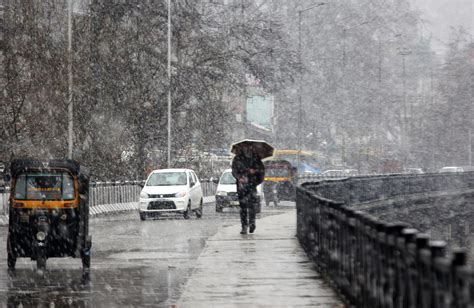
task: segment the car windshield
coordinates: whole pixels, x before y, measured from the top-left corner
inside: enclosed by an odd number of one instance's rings
[[[221,176],[220,183],[221,184],[229,185],[232,184],[236,184],[236,180],[232,174],[231,172],[226,172]]]
[[[29,173],[21,174],[17,177],[15,187],[15,193],[14,195],[15,199],[24,200],[73,200],[75,196],[74,191],[74,184],[72,176],[66,172],[52,172],[50,173]]]
[[[146,184],[146,186],[166,186],[185,185],[187,184],[187,180],[186,173],[184,172],[160,172],[158,173],[153,173],[148,180]]]

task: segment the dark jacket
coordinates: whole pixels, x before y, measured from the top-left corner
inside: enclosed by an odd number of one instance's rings
[[[261,184],[263,182],[265,174],[264,170],[264,166],[262,162],[259,158],[255,156],[251,157],[240,154],[235,156],[232,162],[232,172],[233,176],[237,179],[237,187],[238,191],[245,189],[255,189],[257,185]],[[242,183],[238,180],[242,177],[246,179],[246,183]],[[251,174],[248,169],[255,169],[255,173]]]

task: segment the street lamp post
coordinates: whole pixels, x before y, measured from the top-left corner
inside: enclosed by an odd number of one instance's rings
[[[168,53],[167,65],[168,87],[168,92],[167,96],[168,102],[168,136],[167,141],[168,139],[167,152],[167,165],[169,169],[171,166],[171,0],[168,0]]]
[[[348,129],[347,124],[347,117],[346,102],[347,98],[346,91],[346,66],[347,56],[346,45],[347,31],[355,29],[363,25],[370,23],[370,21],[365,21],[354,26],[349,28],[345,27],[343,28],[342,37],[342,77],[341,81],[342,95],[341,103],[342,113],[342,149],[341,153],[342,163],[346,165],[346,156],[347,152],[346,145],[346,134]]]
[[[68,0],[68,44],[67,51],[68,65],[67,63],[68,71],[68,158],[72,160],[73,154],[73,111],[72,90],[72,84],[73,80],[72,75],[72,27],[71,23],[72,13],[72,0]]]
[[[298,149],[299,151],[297,157],[297,169],[300,164],[300,159],[302,148],[302,131],[301,133],[302,127],[302,85],[302,44],[301,39],[302,17],[303,13],[326,4],[325,2],[320,2],[306,8],[298,10],[298,61],[300,68],[299,76],[298,103],[298,111],[297,128],[298,134],[297,138],[298,142]]]
[[[402,69],[403,95],[402,99],[401,126],[400,140],[402,155],[403,164],[406,165],[407,161],[407,154],[408,152],[406,148],[409,144],[407,130],[408,132],[408,115],[407,86],[406,82],[407,77],[406,70],[406,56],[411,54],[411,50],[404,48],[398,52],[402,57]]]

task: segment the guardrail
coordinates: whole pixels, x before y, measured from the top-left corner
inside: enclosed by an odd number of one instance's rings
[[[474,307],[474,270],[466,264],[467,254],[463,249],[447,255],[445,242],[430,240],[429,236],[402,223],[386,224],[365,213],[352,210],[349,205],[369,198],[378,199],[387,194],[392,196],[410,192],[419,192],[423,189],[433,191],[460,186],[474,188],[474,173],[460,175],[437,175],[411,176],[411,180],[404,176],[376,177],[362,179],[358,178],[330,182],[308,183],[297,188],[297,236],[302,246],[323,275],[335,286],[350,304],[359,307],[417,307],[422,308],[443,307]],[[444,182],[438,177],[449,177]],[[420,178],[425,177],[426,182]]]
[[[90,189],[89,204],[91,208],[95,207],[99,205],[135,202],[139,201],[139,197],[144,181],[110,181],[106,182],[90,182]],[[0,186],[0,215],[6,215],[8,212],[8,201],[10,189],[9,187]],[[202,180],[201,183],[202,190],[205,197],[214,195],[217,186],[215,183],[208,180]]]

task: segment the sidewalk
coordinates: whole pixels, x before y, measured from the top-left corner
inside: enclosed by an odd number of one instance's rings
[[[180,299],[179,307],[294,307],[298,306],[315,307],[344,307],[333,291],[320,277],[300,246],[295,236],[296,232],[296,210],[287,213],[268,217],[257,220],[257,228],[254,234],[240,235],[240,225],[222,228],[214,237],[209,238],[204,249],[198,259],[194,272],[190,278]]]

